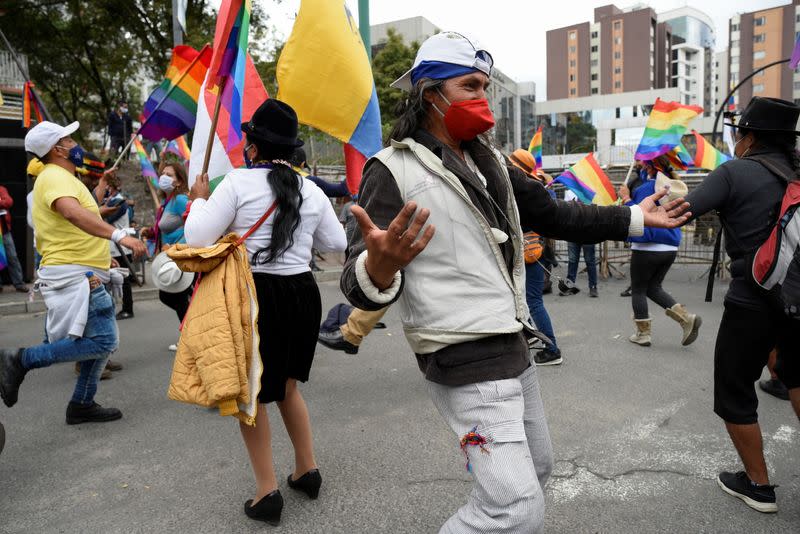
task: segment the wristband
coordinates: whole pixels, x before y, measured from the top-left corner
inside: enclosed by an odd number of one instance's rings
[[[112,234],[111,239],[114,243],[119,244],[119,241],[125,237],[128,236],[128,232],[124,229],[115,229]]]

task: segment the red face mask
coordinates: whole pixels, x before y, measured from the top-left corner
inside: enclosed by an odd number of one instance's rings
[[[451,137],[456,141],[469,141],[475,139],[478,135],[487,131],[495,125],[494,117],[489,107],[488,101],[486,98],[460,101],[451,103],[443,117],[445,125]],[[443,99],[447,102],[446,98],[440,93]]]

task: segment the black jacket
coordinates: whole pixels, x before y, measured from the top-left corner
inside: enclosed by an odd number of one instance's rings
[[[542,185],[515,168],[509,168],[512,191],[507,190],[501,167],[493,153],[482,143],[474,141],[464,145],[486,180],[486,187],[458,155],[426,131],[419,130],[412,137],[442,159],[444,165],[460,179],[472,201],[492,225],[506,232],[534,231],[546,237],[591,243],[607,240],[625,240],[630,224],[630,209],[626,207],[601,207],[553,200]],[[481,381],[514,378],[529,366],[527,344],[522,333],[496,336],[446,347],[432,354],[417,355],[419,366],[429,380],[447,385],[459,385]],[[365,167],[358,202],[379,228],[386,229],[404,205],[399,189],[389,170],[378,160],[370,159]],[[366,298],[357,281],[354,262],[366,248],[358,225],[350,227],[348,255],[341,278],[341,289],[352,305],[363,309],[374,310],[383,307]],[[512,228],[495,206],[503,206],[509,194],[514,195],[519,212],[521,228]],[[501,246],[509,270],[513,261],[513,246],[510,239]],[[448,228],[437,228],[437,232],[447,232]]]
[[[132,119],[128,113],[121,115],[119,115],[116,110],[109,112],[107,130],[108,128],[108,134],[110,138],[117,138],[126,139],[133,133],[132,124]]]
[[[769,150],[752,151],[746,158],[729,161],[719,167],[706,177],[700,186],[686,196],[694,219],[712,210],[717,210],[723,224],[726,251],[731,260],[731,282],[724,301],[755,310],[766,310],[770,305],[764,292],[753,283],[748,271],[751,266],[748,259],[767,238],[777,219],[786,183],[756,160],[765,157],[790,177],[795,174],[785,155]]]

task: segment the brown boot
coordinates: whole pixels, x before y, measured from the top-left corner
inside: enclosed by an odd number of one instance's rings
[[[666,315],[680,324],[683,330],[682,345],[687,346],[696,340],[702,321],[701,317],[695,314],[689,313],[682,304],[676,304],[665,310]]]
[[[113,376],[111,370],[106,366],[100,376],[100,380],[104,380],[111,379]],[[75,362],[74,370],[76,375],[80,375],[80,362]]]
[[[629,337],[629,341],[641,346],[648,347],[651,345],[651,319],[634,319],[636,327],[636,333]]]
[[[106,369],[107,369],[114,372],[123,370],[123,365],[120,363],[109,359],[106,365]]]

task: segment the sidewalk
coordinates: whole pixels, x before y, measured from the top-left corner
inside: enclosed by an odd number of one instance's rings
[[[2,286],[3,290],[0,294],[0,316],[40,313],[46,311],[44,303],[39,293],[33,293],[33,298],[28,294],[17,293],[12,285]],[[344,253],[330,253],[324,255],[324,260],[317,259],[317,265],[321,270],[314,273],[318,283],[335,280],[339,278],[344,260]],[[140,287],[133,285],[133,302],[141,302],[158,298],[158,291],[152,283],[150,268],[150,261],[146,265],[145,283]],[[33,284],[28,284],[30,288]]]

